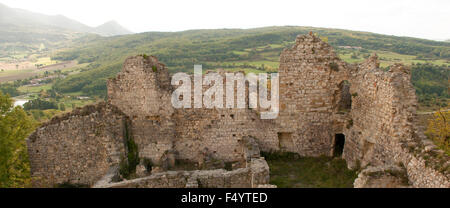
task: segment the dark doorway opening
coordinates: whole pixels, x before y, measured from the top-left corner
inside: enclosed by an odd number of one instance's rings
[[[336,157],[341,157],[344,149],[345,141],[345,135],[343,134],[336,134],[335,137],[334,150],[334,154],[332,154]]]

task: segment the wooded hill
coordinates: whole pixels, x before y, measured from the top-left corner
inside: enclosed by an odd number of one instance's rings
[[[439,96],[448,97],[447,82],[449,75],[450,43],[405,37],[400,37],[336,29],[286,26],[284,27],[270,27],[251,29],[234,29],[194,30],[179,32],[151,32],[107,38],[101,37],[91,38],[74,48],[60,52],[52,58],[59,60],[77,60],[81,63],[91,63],[87,68],[80,73],[59,81],[54,85],[54,89],[61,92],[72,92],[81,91],[85,94],[92,95],[105,95],[106,89],[106,79],[113,76],[120,71],[125,58],[132,55],[142,54],[155,55],[174,72],[180,71],[191,72],[194,64],[202,64],[204,69],[210,70],[220,68],[231,70],[257,71],[261,72],[276,71],[278,67],[278,59],[283,48],[290,47],[298,34],[305,34],[311,31],[333,46],[343,59],[350,62],[359,62],[374,52],[378,53],[382,63],[389,64],[395,62],[403,62],[407,64],[414,64],[413,71],[413,79],[419,94],[434,93]],[[420,70],[420,76],[414,72]]]

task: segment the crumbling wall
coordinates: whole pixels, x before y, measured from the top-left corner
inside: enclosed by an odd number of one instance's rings
[[[143,55],[128,58],[118,76],[108,81],[108,105],[89,106],[85,108],[55,119],[39,128],[28,140],[32,174],[39,186],[48,186],[66,182],[92,185],[120,162],[120,155],[126,154],[123,131],[129,126],[138,147],[139,157],[150,159],[156,164],[166,157],[174,163],[174,157],[202,163],[208,160],[218,160],[224,162],[246,161],[254,153],[247,148],[254,142],[261,151],[283,151],[294,152],[304,156],[333,155],[337,133],[345,135],[345,142],[342,156],[351,168],[360,167],[383,167],[400,166],[405,168],[410,185],[416,187],[450,187],[448,168],[449,157],[433,145],[417,127],[415,114],[417,103],[414,90],[410,80],[410,69],[401,65],[394,65],[387,71],[380,70],[376,55],[361,64],[348,64],[338,58],[330,45],[313,35],[299,35],[293,47],[281,52],[279,73],[280,85],[280,112],[278,118],[273,120],[260,120],[259,109],[208,109],[204,108],[174,109],[171,103],[172,88],[167,68],[154,57]],[[254,171],[247,167],[230,172],[219,170],[208,172],[168,172],[116,184],[118,187],[255,187],[249,183]],[[393,181],[390,175],[381,181]],[[124,125],[129,117],[130,125]],[[209,86],[202,86],[205,91]]]
[[[277,134],[268,132],[271,122],[260,121],[259,115],[251,109],[208,109],[204,108],[174,109],[171,103],[171,96],[174,89],[168,83],[168,72],[164,65],[160,64],[155,57],[136,56],[128,58],[124,64],[123,70],[115,78],[108,81],[108,98],[109,102],[125,112],[132,119],[134,137],[139,149],[139,157],[148,158],[157,164],[164,152],[175,150],[178,159],[184,159],[201,162],[207,157],[228,162],[243,160],[243,153],[239,142],[243,136],[251,136],[259,138],[262,142],[271,135],[275,139]],[[209,86],[203,86],[203,91],[207,90]]]
[[[331,47],[314,35],[299,35],[293,47],[285,50],[281,53],[279,73],[280,79],[280,114],[277,120],[280,135],[290,133],[293,145],[287,148],[286,151],[296,152],[303,156],[313,156],[326,155],[331,156],[333,151],[334,134],[338,133],[342,133],[342,128],[346,113],[336,116],[338,103],[336,95],[340,85],[343,81],[349,79],[349,75],[352,68],[346,63],[339,59]]]
[[[409,68],[399,64],[392,65],[387,71],[380,70],[377,56],[373,55],[366,61],[358,66],[358,70],[353,73],[351,78],[352,108],[350,113],[351,123],[343,132],[347,136],[344,156],[350,168],[360,166],[364,168],[370,166],[376,167],[393,166],[399,165],[405,167],[407,176],[412,186],[419,187],[449,187],[448,173],[438,171],[430,165],[426,166],[423,155],[411,153],[410,149],[427,140],[426,138],[418,138],[421,133],[416,124],[416,114],[417,102],[414,88],[411,83],[411,73]],[[449,157],[441,153],[442,161],[435,161],[444,167]],[[427,149],[422,146],[421,151]],[[434,151],[439,151],[434,147]]]
[[[209,154],[216,159],[231,162],[244,159],[243,147],[240,142],[243,138],[248,136],[256,139],[262,149],[266,146],[267,140],[274,141],[276,138],[276,133],[272,130],[274,121],[261,121],[258,114],[250,109],[187,109],[178,112],[173,119],[177,122],[177,139],[175,146],[180,158],[192,160],[202,159],[202,154]]]
[[[199,108],[176,109],[173,119],[176,124],[177,139],[174,146],[180,158],[201,162],[209,157],[227,162],[245,161],[244,148],[241,142],[247,137],[255,138],[260,148],[264,150],[270,149],[271,146],[277,146],[276,139],[275,122],[272,120],[261,120],[258,109],[252,109],[248,108],[248,81],[245,82],[245,98],[246,104],[245,108],[226,108],[226,73],[240,73],[244,74],[244,72],[226,72],[220,69],[216,71],[223,79],[222,81],[223,87],[223,108]],[[234,101],[236,107],[237,105],[237,83],[234,86]],[[191,91],[191,102],[194,103],[194,85],[192,82]],[[211,86],[203,85],[202,89],[204,94]],[[212,71],[207,71],[203,78],[210,73]],[[195,78],[191,76],[191,82]]]
[[[126,155],[124,134],[126,130],[125,126],[128,121],[127,117],[117,109],[104,103],[95,105],[91,105],[76,109],[72,112],[59,117],[54,118],[37,129],[27,140],[29,159],[30,157],[31,175],[34,187],[53,187],[63,183],[84,185],[89,186],[93,184],[109,171],[110,168],[118,166],[122,157]]]
[[[361,171],[358,176],[354,183],[354,188],[405,188],[409,187],[409,183],[405,168],[404,167],[390,166],[379,166],[375,167],[368,167]]]
[[[410,183],[413,187],[438,188],[450,188],[450,176],[448,168],[449,166],[449,157],[444,155],[443,157],[441,152],[437,149],[425,151],[429,153],[435,151],[442,155],[440,157],[445,158],[438,161],[429,161],[433,160],[437,157],[427,158],[431,156],[420,155],[416,155],[412,153],[405,149],[403,149],[401,156],[401,161],[405,164],[407,172]]]
[[[416,124],[416,111],[417,103],[414,89],[411,83],[410,69],[398,64],[391,66],[388,71],[384,71],[379,68],[379,62],[375,54],[363,63],[355,65],[345,63],[337,57],[330,46],[313,35],[297,36],[296,42],[292,48],[283,51],[280,58],[280,114],[278,121],[279,139],[286,140],[289,134],[294,145],[286,150],[306,156],[329,155],[333,153],[334,135],[341,133],[345,135],[345,141],[343,157],[351,168],[373,166],[387,166],[404,165],[411,184],[416,187],[449,187],[448,156],[438,150],[426,140]],[[344,88],[349,88],[349,94],[343,95]],[[342,110],[344,105],[352,108]],[[352,100],[341,101],[349,98],[350,93]]]
[[[411,123],[407,121],[407,115],[413,112],[407,112],[408,109],[403,109],[404,106],[412,107],[415,105],[415,97],[408,98],[409,92],[404,91],[410,86],[405,86],[409,80],[402,79],[408,79],[407,70],[402,66],[398,66],[392,67],[390,71],[385,72],[378,68],[378,61],[376,56],[373,56],[364,63],[359,65],[351,80],[352,87],[351,90],[352,96],[351,123],[344,131],[347,137],[344,157],[347,161],[350,167],[355,167],[359,162],[361,166],[374,165],[395,164],[394,155],[389,151],[393,146],[398,144],[394,140],[411,137],[411,132],[407,133],[407,129],[411,127]],[[403,106],[399,99],[401,99],[405,102],[410,101],[408,104]]]
[[[146,177],[115,183],[108,184],[101,187],[106,188],[187,188],[185,187],[194,188],[241,188],[258,187],[262,185],[267,185],[269,182],[269,168],[266,162],[263,158],[256,158],[251,160],[248,167],[238,169],[231,171],[227,171],[223,169],[200,171],[172,171],[157,173]]]
[[[171,118],[174,111],[171,104],[171,96],[172,88],[168,71],[164,64],[159,63],[156,57],[143,55],[130,57],[125,61],[122,71],[114,78],[108,80],[108,102],[116,106],[132,119],[132,129],[135,141],[138,146],[140,158],[149,158],[156,162],[168,150],[172,149],[175,136],[175,124]]]

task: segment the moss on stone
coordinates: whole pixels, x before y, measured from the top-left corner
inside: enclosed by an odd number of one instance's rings
[[[129,122],[125,122],[124,127],[124,136],[126,141],[127,155],[126,157],[122,157],[122,159],[119,165],[119,173],[125,178],[130,179],[132,175],[136,172],[136,167],[139,163],[138,151],[138,147],[134,140],[130,134],[128,123]]]

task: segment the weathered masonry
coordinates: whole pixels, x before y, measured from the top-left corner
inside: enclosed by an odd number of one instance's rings
[[[417,102],[414,89],[410,81],[410,69],[396,63],[387,71],[380,70],[376,54],[360,64],[349,64],[338,58],[331,46],[311,34],[298,36],[292,48],[286,49],[281,53],[279,73],[280,81],[280,114],[276,120],[261,120],[257,109],[174,109],[171,104],[171,97],[174,87],[170,85],[170,78],[167,68],[154,57],[138,56],[128,58],[123,65],[123,70],[114,78],[108,81],[108,102],[82,108],[54,119],[36,130],[28,139],[28,145],[34,186],[50,187],[65,183],[80,184],[98,187],[268,187],[269,170],[266,162],[259,155],[259,151],[283,151],[294,152],[304,156],[318,156],[322,155],[343,157],[350,168],[362,168],[354,187],[450,187],[449,176],[449,158],[426,138],[415,123]],[[131,154],[137,154],[138,159],[134,179],[121,181],[121,171],[124,165],[133,166],[132,161],[126,159]]]

